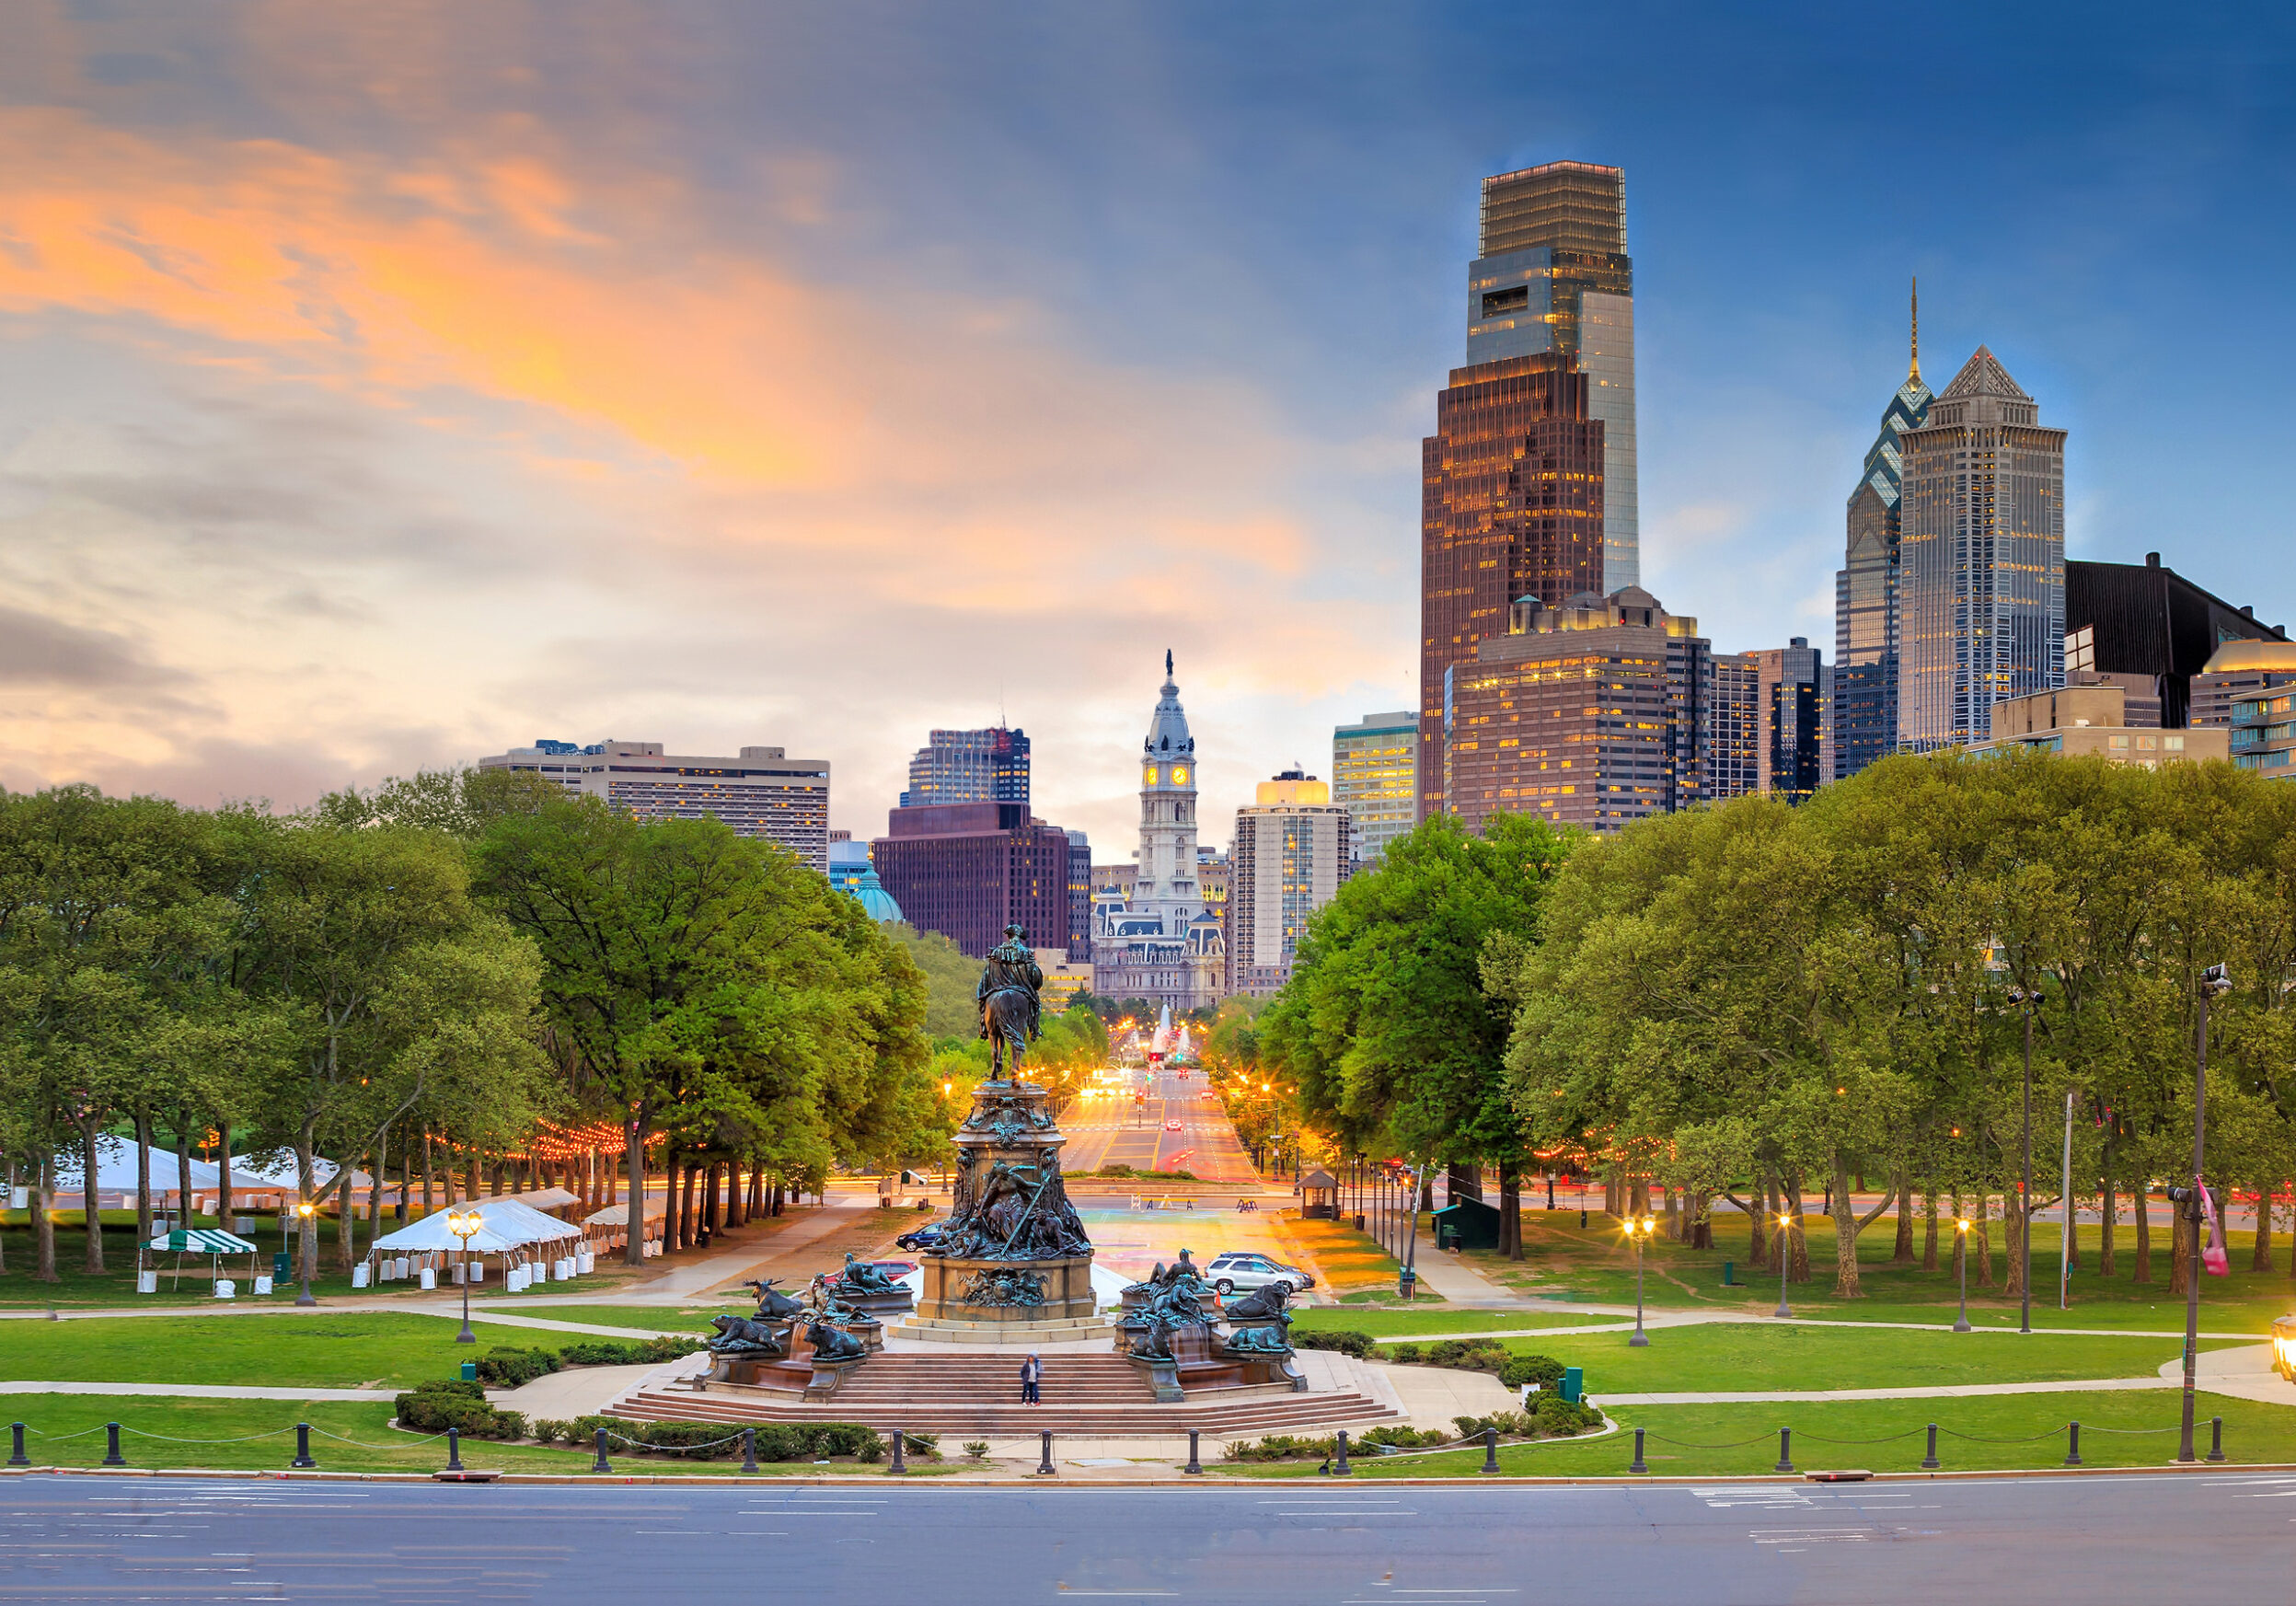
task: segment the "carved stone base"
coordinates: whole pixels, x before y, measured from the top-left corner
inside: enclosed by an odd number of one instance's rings
[[[929,1320],[973,1323],[1016,1323],[1090,1319],[1096,1312],[1090,1280],[1090,1254],[1060,1259],[1020,1262],[951,1259],[928,1255],[921,1262],[924,1294],[917,1302],[916,1316]],[[1029,1274],[1042,1280],[1042,1301],[1034,1304],[969,1302],[966,1296],[990,1288],[1000,1274]]]
[[[869,1316],[883,1318],[906,1315],[912,1311],[915,1301],[913,1292],[905,1287],[893,1294],[851,1295],[838,1289],[836,1295],[838,1303]]]

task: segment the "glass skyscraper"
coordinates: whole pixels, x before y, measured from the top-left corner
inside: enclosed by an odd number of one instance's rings
[[[1023,731],[998,727],[977,730],[934,730],[929,733],[929,745],[917,751],[909,764],[909,787],[899,795],[900,807],[966,803],[1014,803],[1026,806],[1031,803],[1031,745]]]
[[[1862,477],[1848,503],[1845,567],[1837,572],[1833,721],[1833,778],[1845,779],[1892,751],[1897,742],[1898,653],[1897,604],[1900,557],[1903,434],[1923,424],[1933,397],[1921,377],[1918,352],[1918,285],[1914,293],[1909,375],[1884,409],[1879,431],[1864,459]]]
[[[1354,822],[1353,843],[1356,859],[1367,864],[1381,858],[1388,845],[1414,827],[1418,805],[1418,725],[1416,716],[1408,710],[1364,716],[1357,724],[1338,726],[1333,732],[1332,799],[1347,809]]]
[[[1994,702],[2063,686],[2065,602],[2063,481],[2065,431],[2039,426],[2036,405],[1982,345],[1914,428],[1902,432],[1903,479],[1897,618],[1899,657],[1898,746],[1928,751],[1987,738]]]

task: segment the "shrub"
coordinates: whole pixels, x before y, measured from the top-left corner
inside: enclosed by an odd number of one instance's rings
[[[1549,1356],[1511,1356],[1499,1370],[1501,1381],[1508,1387],[1517,1389],[1535,1382],[1543,1392],[1551,1389],[1560,1381],[1565,1369],[1563,1363]]]
[[[661,1364],[696,1352],[707,1346],[700,1339],[663,1336],[642,1341],[589,1340],[563,1346],[557,1354],[566,1366]]]
[[[969,1458],[976,1462],[985,1460],[988,1454],[989,1447],[987,1441],[966,1441],[963,1447]]]
[[[1522,1439],[1571,1437],[1601,1426],[1600,1414],[1582,1404],[1563,1401],[1559,1396],[1542,1395],[1529,1412],[1499,1412],[1478,1417],[1460,1416],[1453,1419],[1462,1438],[1478,1437],[1487,1429],[1496,1428],[1504,1438]]]
[[[1296,1347],[1305,1349],[1336,1351],[1359,1358],[1369,1358],[1375,1344],[1370,1334],[1352,1330],[1333,1331],[1306,1331],[1293,1333],[1292,1340]]]
[[[537,1418],[530,1423],[530,1434],[537,1441],[547,1444],[555,1442],[571,1435],[573,1424],[555,1419]]]
[[[521,1413],[499,1411],[485,1400],[479,1383],[456,1380],[438,1380],[421,1384],[414,1390],[398,1394],[395,1404],[397,1419],[402,1427],[423,1433],[443,1433],[451,1427],[467,1437],[501,1439],[525,1437],[525,1420]]]
[[[1405,1342],[1385,1346],[1390,1359],[1399,1364],[1414,1364],[1420,1359],[1420,1346],[1415,1343]]]
[[[479,1381],[501,1387],[514,1388],[560,1369],[559,1357],[550,1350],[496,1346],[489,1351],[476,1362]]]
[[[906,1454],[909,1456],[922,1456],[928,1459],[939,1459],[938,1443],[938,1435],[908,1433],[904,1435],[906,1444]]]
[[[1457,1369],[1467,1369],[1498,1373],[1511,1358],[1502,1343],[1489,1339],[1438,1341],[1429,1346],[1424,1357],[1424,1364]]]

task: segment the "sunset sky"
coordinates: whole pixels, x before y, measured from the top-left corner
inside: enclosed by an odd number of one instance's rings
[[[2289,489],[2296,51],[2286,8],[1960,7],[1278,5],[78,4],[0,0],[0,786],[64,782],[300,806],[320,792],[550,737],[643,738],[705,754],[763,742],[835,763],[834,825],[874,835],[928,727],[1010,722],[1035,741],[1038,812],[1121,861],[1136,838],[1135,753],[1171,647],[1203,759],[1205,840],[1221,845],[1252,782],[1297,759],[1325,774],[1333,723],[1415,703],[1418,450],[1447,369],[1463,360],[1462,287],[1482,176],[1561,156],[1623,166],[1636,272],[1644,584],[1730,652],[1806,636],[1829,651],[1844,499],[1905,359],[1907,277],[1921,275],[1924,376],[1940,387],[1980,341],[2067,430],[2070,554],[2172,566],[2272,621],[2296,621]]]

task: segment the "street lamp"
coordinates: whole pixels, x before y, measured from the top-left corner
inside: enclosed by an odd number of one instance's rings
[[[2203,1270],[2203,1245],[2200,1235],[2206,1182],[2203,1173],[2205,1119],[2205,1081],[2207,1059],[2209,1007],[2211,999],[2229,993],[2233,988],[2226,965],[2215,965],[2203,971],[2198,988],[2193,1161],[2193,1186],[2185,1207],[2194,1224],[2194,1253],[2187,1268],[2186,1326],[2182,1371],[2182,1399],[2179,1462],[2189,1463],[2195,1460],[2194,1427],[2199,1280]],[[2260,1215],[2269,1212],[2268,1198],[2259,1206]]]
[[[1635,1330],[1628,1341],[1631,1347],[1646,1347],[1649,1342],[1644,1325],[1644,1246],[1656,1225],[1655,1219],[1646,1216],[1638,1222],[1630,1218],[1626,1224],[1626,1230],[1636,1249],[1637,1295],[1637,1311]]]
[[[449,1230],[460,1240],[462,1258],[462,1326],[454,1342],[474,1344],[476,1340],[469,1323],[468,1241],[483,1225],[483,1217],[474,1209],[467,1212],[449,1211],[447,1223]]]
[[[311,1241],[315,1207],[309,1199],[298,1201],[295,1210],[301,1223],[298,1235],[297,1258],[301,1273],[301,1291],[295,1302],[297,1306],[316,1306],[317,1302],[310,1291],[310,1269],[315,1254]]]
[[[1957,1234],[1956,1250],[1959,1276],[1960,1304],[1958,1316],[1953,1331],[1964,1334],[1971,1330],[1967,1315],[1967,1236],[1972,1225],[1971,1220],[1956,1219],[1956,1228]]]
[[[1779,1318],[1788,1318],[1792,1315],[1787,1300],[1787,1277],[1790,1266],[1791,1250],[1791,1233],[1794,1217],[1790,1213],[1782,1212],[1777,1219],[1779,1230],[1777,1240],[1781,1272],[1781,1298],[1775,1316]]]

